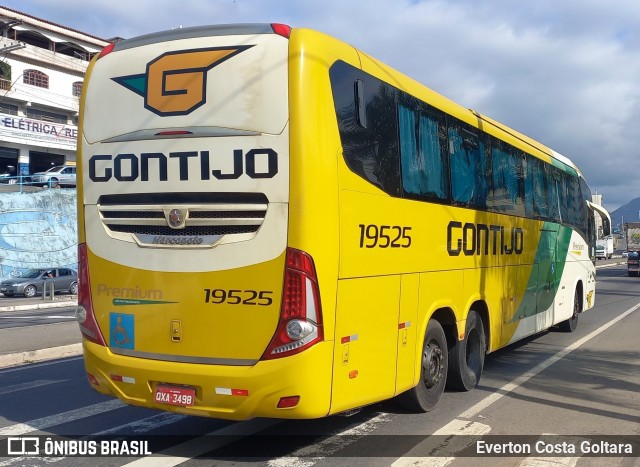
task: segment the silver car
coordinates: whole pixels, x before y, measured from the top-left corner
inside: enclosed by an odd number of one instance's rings
[[[12,297],[15,295],[23,295],[26,297],[33,297],[42,293],[46,285],[46,290],[48,295],[53,285],[55,292],[66,292],[72,294],[77,294],[78,288],[77,272],[67,268],[53,268],[51,269],[35,269],[29,270],[21,276],[0,282],[0,293],[7,297]]]
[[[76,186],[76,167],[72,166],[55,166],[44,172],[37,172],[31,175],[31,183],[35,185],[49,186],[55,188],[61,186]]]

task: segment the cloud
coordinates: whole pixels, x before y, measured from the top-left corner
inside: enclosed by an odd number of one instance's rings
[[[84,0],[81,4],[74,0],[12,0],[2,2],[6,6],[101,37],[131,37],[160,30],[206,24],[249,22],[278,22],[321,30],[348,42],[466,107],[470,107],[538,140],[575,161],[591,186],[604,196],[605,207],[613,209],[640,195],[636,180],[636,147],[640,131],[637,124],[640,111],[638,84],[640,80],[640,5],[634,0],[618,0],[615,4],[594,0],[540,0],[524,2],[509,0],[422,0],[314,1],[254,0],[195,0],[184,2],[161,0],[112,1]]]

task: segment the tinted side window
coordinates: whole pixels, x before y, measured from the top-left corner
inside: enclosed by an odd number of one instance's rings
[[[399,151],[398,144],[398,133],[396,115],[396,93],[393,87],[339,60],[330,68],[330,78],[345,162],[352,171],[389,194],[395,196],[401,196]],[[356,102],[356,81],[361,81],[359,98],[364,106],[366,117],[366,129],[359,120]]]
[[[488,204],[492,210],[514,215],[524,216],[524,201],[521,190],[523,176],[522,159],[523,154],[511,146],[495,138],[491,138],[491,153],[492,167],[491,188],[489,196]]]
[[[398,106],[398,111],[400,150],[402,165],[402,184],[406,196],[419,199],[426,198],[441,200],[446,200],[449,196],[449,172],[447,154],[445,118],[443,113],[415,99],[411,99],[408,95],[403,95]]]
[[[547,169],[547,185],[548,193],[549,219],[555,222],[562,222],[562,215],[559,190],[559,184],[561,179],[559,171],[554,167],[549,166]]]
[[[549,217],[549,208],[548,185],[546,166],[544,162],[528,154],[523,161],[524,172],[525,210],[527,215],[532,217],[545,219]]]
[[[551,165],[499,139],[481,131],[382,81],[338,60],[329,71],[344,160],[351,171],[391,195],[468,207],[511,215],[552,221],[572,225],[589,238],[591,225],[585,200],[590,198],[589,189],[574,170],[559,162]]]
[[[448,118],[448,150],[450,160],[452,203],[468,206],[472,206],[487,209],[488,186],[486,181],[487,165],[486,155],[477,130],[467,124],[453,118]]]

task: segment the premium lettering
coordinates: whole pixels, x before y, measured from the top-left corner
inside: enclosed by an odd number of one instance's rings
[[[138,286],[130,288],[110,287],[106,284],[98,283],[97,295],[105,295],[111,297],[131,298],[140,299],[151,299],[160,300],[163,296],[162,290],[154,289],[142,289]]]
[[[518,227],[505,228],[505,226],[468,223],[463,224],[460,222],[452,221],[448,223],[447,232],[447,249],[450,256],[459,256],[462,252],[465,256],[482,255],[501,255],[522,254],[524,245],[524,234],[522,228]]]

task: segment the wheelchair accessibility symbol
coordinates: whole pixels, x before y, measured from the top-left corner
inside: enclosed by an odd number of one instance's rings
[[[111,313],[110,316],[110,347],[129,349],[133,349],[135,341],[134,322],[134,316],[129,314]]]

